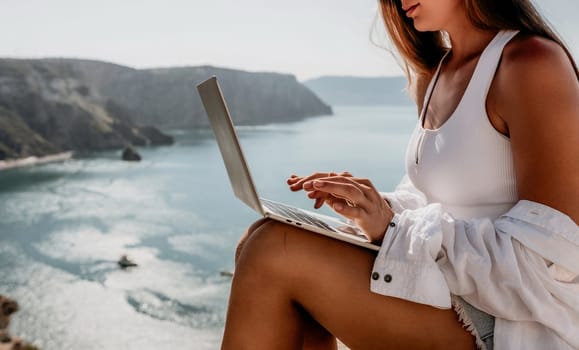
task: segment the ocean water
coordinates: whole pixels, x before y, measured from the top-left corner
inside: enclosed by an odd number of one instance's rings
[[[218,349],[222,332],[230,283],[230,278],[221,276],[219,271],[233,269],[233,253],[239,236],[258,216],[233,196],[212,131],[208,130],[171,130],[177,141],[174,146],[139,149],[144,159],[141,163],[122,162],[117,151],[80,156],[66,162],[0,172],[0,293],[15,298],[22,307],[11,322],[11,331],[46,350],[87,349],[162,349],[167,348]],[[380,190],[390,190],[403,175],[403,162],[406,143],[416,120],[415,108],[409,107],[384,107],[334,107],[335,115],[313,118],[297,123],[238,128],[241,142],[261,196],[307,207],[314,205],[304,194],[290,192],[284,182],[290,174],[308,174],[315,171],[349,171],[357,176],[370,178]],[[140,265],[136,268],[122,271],[115,264],[121,254],[127,254]]]

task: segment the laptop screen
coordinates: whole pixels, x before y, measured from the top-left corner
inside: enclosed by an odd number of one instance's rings
[[[224,99],[216,77],[214,76],[196,86],[216,137],[223,160],[232,186],[235,194],[242,201],[255,210],[263,215],[265,214],[258,197],[257,192],[244,156],[228,109]]]

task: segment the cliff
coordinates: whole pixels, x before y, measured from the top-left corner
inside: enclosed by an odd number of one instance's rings
[[[84,82],[82,78],[71,65],[62,63],[39,60],[26,60],[0,59],[0,160],[45,155],[71,150],[79,151],[117,149],[129,144],[139,145],[172,143],[171,137],[151,137],[151,133],[158,136],[158,131],[152,133],[150,128],[142,128],[132,120],[131,112],[118,103],[104,96]]]
[[[332,108],[325,104],[311,91],[298,82],[293,75],[273,73],[255,73],[209,66],[154,69],[139,70],[109,63],[96,61],[63,59],[52,61],[70,64],[82,76],[84,81],[92,88],[123,106],[133,113],[135,122],[169,128],[208,126],[208,121],[197,93],[196,85],[215,74],[218,78],[235,123],[239,125],[250,125],[298,121],[308,117],[332,114]]]
[[[306,86],[319,96],[322,100],[331,105],[411,105],[414,103],[405,91],[407,82],[405,77],[359,77],[337,76],[325,76],[303,82]]]
[[[296,121],[312,116],[333,114],[331,107],[325,104],[311,91],[296,80],[294,76],[274,73],[253,73],[209,66],[137,70],[129,67],[98,61],[67,59],[48,59],[34,60],[0,59],[0,160],[30,157],[38,157],[68,151],[86,151],[119,149],[127,145],[168,144],[173,142],[172,138],[161,132],[156,128],[208,127],[208,121],[197,93],[195,85],[215,74],[219,79],[235,123],[241,125],[250,125]]]

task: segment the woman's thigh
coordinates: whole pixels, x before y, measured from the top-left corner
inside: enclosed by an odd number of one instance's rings
[[[471,349],[475,348],[472,336],[465,331],[452,310],[444,310],[395,298],[384,296],[370,292],[370,277],[376,253],[371,251],[277,222],[260,222],[243,245],[236,273],[252,273],[265,271],[265,280],[270,280],[275,287],[285,289],[282,295],[286,295],[307,312],[322,326],[337,337],[352,349]]]

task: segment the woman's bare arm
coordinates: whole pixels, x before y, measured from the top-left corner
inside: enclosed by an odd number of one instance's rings
[[[519,197],[547,205],[568,215],[577,223],[579,219],[579,83],[575,72],[564,50],[554,42],[542,38],[526,36],[512,41],[505,49],[502,61],[491,89],[493,98],[488,105],[489,113],[493,113],[506,122],[511,141]]]

